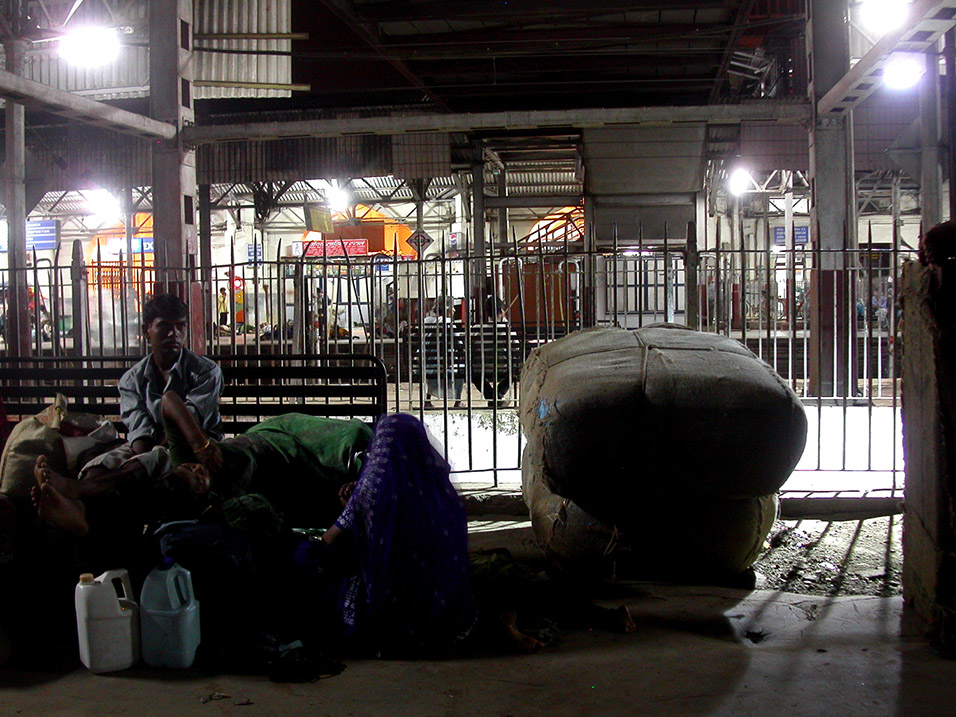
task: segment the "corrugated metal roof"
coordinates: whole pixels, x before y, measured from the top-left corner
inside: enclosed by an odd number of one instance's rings
[[[101,100],[149,96],[148,1],[135,0],[123,7],[123,14],[111,15],[102,2],[84,2],[79,7],[67,27],[87,25],[128,26],[133,32],[124,36],[120,59],[108,65],[92,68],[71,67],[57,56],[57,42],[40,43],[27,53],[22,74],[32,80]],[[194,34],[270,34],[291,32],[291,0],[194,0]],[[197,51],[194,56],[194,81],[220,81],[254,83],[290,84],[292,75],[292,56],[240,54]],[[244,51],[291,52],[291,40],[204,39],[194,42],[195,48],[227,49]],[[192,93],[195,99],[232,97],[289,97],[289,90],[195,86]],[[46,28],[59,33],[62,28]]]
[[[148,6],[146,2],[135,2],[130,4],[122,18],[121,24],[130,27],[134,32],[124,36],[120,56],[116,61],[104,66],[87,68],[70,65],[59,58],[57,42],[40,43],[27,52],[22,73],[25,77],[63,90],[76,92],[100,100],[143,97],[148,95],[149,75],[149,56],[147,44],[147,28]],[[78,7],[67,28],[81,27],[85,25],[116,26],[116,22],[102,3],[85,2]],[[61,32],[64,28],[50,28]]]
[[[291,33],[291,0],[196,0],[194,8],[194,35],[207,34]],[[291,56],[229,54],[214,52],[195,52],[194,76],[198,80],[222,80],[234,82],[291,84],[292,70]],[[216,40],[196,39],[193,44],[197,50],[203,48],[291,53],[291,40],[265,40],[233,39]],[[194,94],[196,99],[238,97],[287,97],[292,94],[287,90],[252,89],[196,86]]]

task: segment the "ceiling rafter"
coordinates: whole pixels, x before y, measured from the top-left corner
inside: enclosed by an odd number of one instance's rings
[[[365,25],[348,0],[319,0],[319,2],[329,10],[381,56],[384,60],[417,88],[439,109],[446,112],[452,111],[447,104],[439,97],[416,75],[407,66],[403,61],[390,55],[387,48],[382,42],[377,32],[371,30]]]

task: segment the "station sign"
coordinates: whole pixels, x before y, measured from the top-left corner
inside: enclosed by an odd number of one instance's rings
[[[121,254],[125,255],[130,253],[135,254],[154,253],[154,241],[153,237],[137,237],[135,236],[130,239],[129,246],[125,237],[110,237],[107,241],[105,247],[105,254],[117,256]]]
[[[794,245],[805,245],[809,243],[809,226],[795,226],[793,229],[793,235]],[[786,240],[786,228],[782,226],[773,227],[773,241],[776,246],[785,246]]]
[[[250,263],[263,263],[263,244],[258,242],[256,243],[247,244],[247,261]]]
[[[299,242],[295,244],[301,244],[301,249],[295,252],[298,256],[319,257],[363,256],[368,254],[368,239],[345,239],[343,240],[324,240]]]
[[[26,248],[27,252],[34,251],[55,250],[58,244],[60,224],[59,220],[28,220],[26,224]],[[0,239],[0,252],[8,252],[8,235],[5,224]]]
[[[423,230],[417,230],[407,239],[407,244],[414,248],[420,256],[425,249],[435,241]]]

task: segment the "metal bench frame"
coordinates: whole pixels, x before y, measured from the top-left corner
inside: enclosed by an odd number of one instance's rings
[[[387,382],[385,364],[370,354],[221,355],[209,356],[220,364],[224,375],[224,388],[220,404],[224,433],[236,436],[265,418],[293,412],[326,417],[360,417],[373,424],[387,412]],[[69,410],[100,415],[113,421],[122,434],[126,432],[120,418],[117,382],[124,372],[143,356],[90,356],[86,357],[36,357],[22,358],[0,357],[0,396],[9,419],[16,421],[36,414],[52,403],[58,392],[67,397]]]

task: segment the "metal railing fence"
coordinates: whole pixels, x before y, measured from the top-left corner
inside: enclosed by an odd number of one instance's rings
[[[899,316],[894,293],[902,262],[912,255],[898,246],[841,251],[824,259],[820,251],[806,248],[687,252],[683,244],[586,250],[581,242],[513,249],[506,255],[411,259],[382,255],[341,258],[269,258],[178,269],[189,289],[182,292],[191,308],[193,347],[211,354],[371,353],[384,361],[389,371],[389,410],[418,413],[441,439],[462,482],[501,485],[517,479],[523,445],[517,422],[521,365],[533,349],[581,328],[606,325],[633,328],[666,320],[737,338],[777,370],[809,407],[813,435],[799,470],[888,475],[894,492],[903,466],[899,440]],[[53,356],[142,354],[146,350],[140,319],[141,303],[155,287],[156,272],[143,261],[85,261],[79,251],[72,259],[36,257],[17,279],[29,288],[32,354]],[[814,301],[814,272],[825,263],[836,268],[836,301]],[[814,362],[844,377],[814,386]],[[0,288],[0,332],[4,334],[10,297]],[[14,284],[8,268],[0,271],[0,287]],[[830,332],[830,342],[818,340],[815,331]],[[219,302],[220,289],[226,289],[226,312]],[[4,338],[0,350],[11,353]]]

